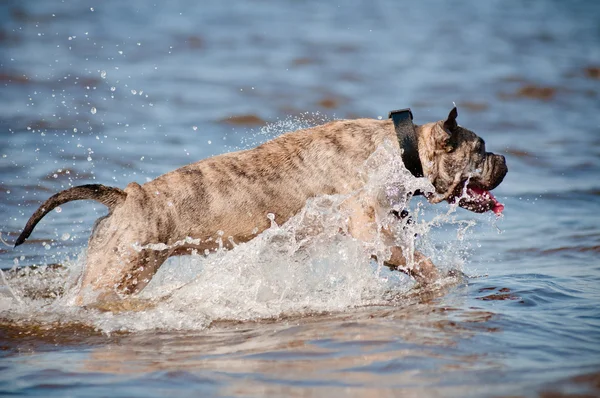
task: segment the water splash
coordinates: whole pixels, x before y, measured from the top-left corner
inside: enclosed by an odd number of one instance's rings
[[[254,129],[244,133],[244,136],[240,138],[240,145],[231,149],[235,150],[248,149],[254,147],[274,138],[286,132],[309,128],[318,125],[326,123],[333,119],[319,112],[304,112],[297,116],[289,116],[283,119],[280,119],[272,123],[268,123],[257,130]]]

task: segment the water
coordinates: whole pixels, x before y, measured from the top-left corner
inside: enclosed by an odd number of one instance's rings
[[[592,1],[426,2],[400,5],[393,1],[298,2],[172,2],[155,5],[142,0],[126,2],[10,1],[0,4],[0,231],[5,242],[14,242],[31,213],[51,194],[75,184],[98,183],[123,187],[131,181],[144,182],[177,167],[221,152],[250,147],[283,132],[338,118],[387,117],[388,110],[411,106],[418,124],[443,118],[455,102],[459,109],[459,122],[485,137],[489,150],[506,155],[510,173],[494,194],[506,207],[503,219],[413,200],[410,204],[419,238],[414,243],[442,269],[463,271],[467,276],[443,279],[434,291],[422,293],[403,275],[380,270],[353,241],[334,233],[340,221],[333,197],[311,203],[303,210],[307,220],[321,220],[322,229],[299,251],[293,237],[311,223],[299,219],[270,229],[253,242],[213,256],[172,259],[164,266],[143,295],[157,302],[105,312],[77,308],[69,304],[93,221],[107,210],[94,202],[68,203],[45,217],[28,241],[16,249],[0,244],[0,266],[5,272],[0,291],[0,393],[39,396],[162,396],[173,393],[236,396],[396,396],[537,396],[551,393],[599,395],[600,359],[600,177],[600,3]]]

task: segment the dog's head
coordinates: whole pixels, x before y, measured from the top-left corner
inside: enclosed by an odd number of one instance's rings
[[[429,123],[419,127],[419,152],[422,160],[424,173],[429,179],[435,188],[436,192],[428,197],[430,202],[437,203],[443,200],[453,203],[458,201],[458,205],[466,209],[476,212],[481,213],[491,210],[498,214],[503,210],[504,206],[499,203],[489,191],[495,188],[501,183],[507,172],[507,168],[504,156],[486,152],[485,141],[471,131],[457,124],[456,119],[458,114],[455,106],[450,112],[447,119],[433,123]]]

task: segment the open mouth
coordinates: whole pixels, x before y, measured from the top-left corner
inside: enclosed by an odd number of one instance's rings
[[[501,215],[504,209],[504,205],[499,202],[490,191],[488,191],[476,186],[468,185],[465,193],[461,190],[460,194],[455,196],[455,200],[458,199],[458,205],[468,210],[479,213],[483,213],[492,210],[497,216]]]

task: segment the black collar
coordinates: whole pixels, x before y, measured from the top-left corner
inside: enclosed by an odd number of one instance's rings
[[[390,111],[389,116],[393,121],[396,133],[402,152],[402,159],[405,166],[415,177],[423,177],[423,170],[418,151],[418,140],[415,127],[412,121],[413,117],[411,110],[407,108],[405,109]]]

